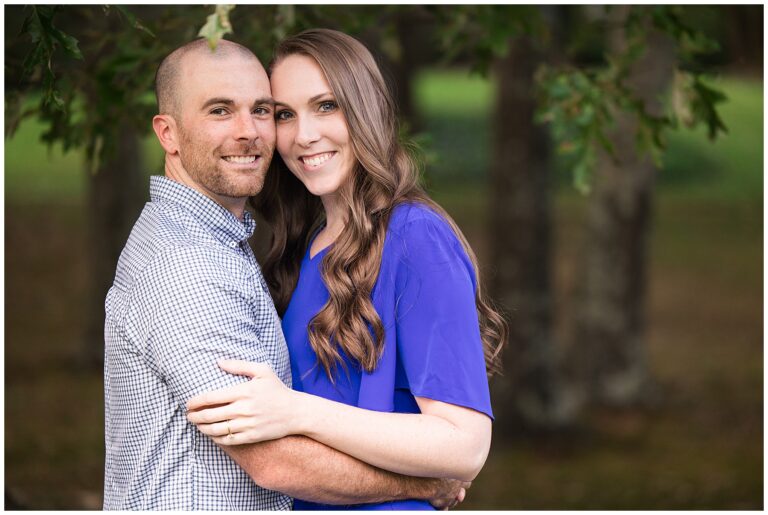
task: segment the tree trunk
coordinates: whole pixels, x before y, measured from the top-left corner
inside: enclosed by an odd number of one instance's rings
[[[491,252],[494,275],[489,282],[494,296],[507,313],[510,327],[509,345],[504,354],[504,374],[494,386],[495,406],[498,420],[507,419],[510,423],[500,423],[498,427],[513,427],[518,422],[533,426],[551,426],[555,422],[556,390],[554,383],[554,353],[552,323],[553,301],[550,283],[550,256],[551,244],[549,154],[547,135],[543,127],[534,123],[535,98],[533,75],[541,57],[525,37],[514,41],[507,57],[495,60],[494,69],[497,80],[497,92],[493,133],[493,161],[491,167]]]
[[[432,30],[430,17],[421,6],[411,6],[397,10],[393,15],[392,21],[398,50],[395,56],[384,50],[384,37],[381,26],[371,26],[359,36],[374,53],[375,57],[381,64],[382,72],[391,90],[401,121],[406,123],[410,134],[419,133],[423,128],[423,122],[414,102],[414,81],[420,67],[429,62],[430,35]]]
[[[417,133],[423,129],[423,122],[414,104],[413,83],[418,69],[424,60],[420,49],[425,47],[424,35],[428,30],[427,19],[424,15],[418,15],[422,11],[413,9],[399,13],[396,19],[396,28],[401,50],[399,62],[394,63],[393,72],[395,85],[394,92],[396,102],[401,119],[407,121],[410,133]]]
[[[576,314],[571,362],[577,366],[580,386],[587,402],[617,406],[637,404],[649,400],[652,387],[645,341],[648,242],[651,228],[654,183],[656,171],[650,157],[637,151],[635,141],[639,123],[636,116],[621,112],[615,115],[615,127],[610,136],[616,152],[616,159],[604,152],[600,155],[593,180],[593,191],[588,210],[583,268],[577,290]],[[659,99],[671,80],[675,59],[672,41],[649,25],[646,30],[646,52],[632,67],[626,83],[631,92],[645,103],[648,110],[656,115],[663,113]],[[616,6],[609,43],[612,53],[621,53],[626,43],[623,27],[631,6]]]
[[[139,215],[147,195],[143,179],[140,141],[135,129],[125,124],[121,127],[112,157],[101,164],[95,174],[88,173],[87,204],[89,239],[90,284],[87,302],[89,317],[85,333],[83,353],[84,360],[89,366],[98,367],[103,362],[104,326],[104,303],[106,295],[113,282],[117,262],[132,227]]]
[[[729,56],[729,61],[735,70],[744,71],[750,71],[762,77],[764,47],[763,42],[763,12],[764,6],[758,5],[727,5],[721,7],[726,20],[728,38],[726,46]]]

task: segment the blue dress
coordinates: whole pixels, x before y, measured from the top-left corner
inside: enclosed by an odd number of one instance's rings
[[[384,326],[385,340],[383,355],[376,369],[371,374],[361,370],[359,365],[347,360],[347,372],[341,367],[337,368],[335,386],[328,378],[309,343],[307,327],[330,297],[320,275],[320,265],[327,248],[310,257],[309,247],[301,265],[299,280],[283,319],[283,328],[290,354],[294,389],[362,408],[386,412],[420,413],[414,395],[474,409],[492,417],[489,391],[475,301],[476,280],[471,263],[458,239],[446,221],[425,205],[410,203],[397,206],[391,215],[384,246],[380,270],[372,295],[373,304]],[[294,505],[295,510],[326,509],[362,509],[427,510],[433,508],[426,501],[410,500],[351,506],[329,506],[297,500]]]

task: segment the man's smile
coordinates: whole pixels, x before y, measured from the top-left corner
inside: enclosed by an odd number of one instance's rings
[[[223,156],[222,158],[226,161],[231,163],[240,164],[250,164],[255,162],[260,156],[256,155],[234,156]]]

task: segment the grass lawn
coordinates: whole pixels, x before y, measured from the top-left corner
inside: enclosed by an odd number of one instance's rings
[[[496,438],[488,461],[461,509],[761,509],[763,500],[762,183],[762,83],[727,78],[721,82],[731,101],[722,110],[730,134],[712,145],[700,131],[672,134],[661,175],[651,242],[648,327],[648,349],[652,369],[663,396],[658,406],[643,411],[589,412],[580,431],[548,438],[527,437],[506,441]],[[101,373],[82,369],[76,357],[81,344],[88,275],[82,201],[85,181],[79,153],[63,155],[55,147],[50,155],[35,142],[40,126],[29,122],[5,147],[6,226],[5,443],[5,490],[26,506],[37,509],[99,509],[103,475],[103,397]],[[418,77],[418,95],[431,136],[430,151],[437,156],[429,171],[434,196],[456,217],[483,261],[491,236],[486,229],[486,191],[482,185],[488,165],[488,121],[492,95],[488,82],[453,72],[431,72]],[[587,199],[572,192],[565,177],[555,198],[555,238],[554,283],[559,305],[566,304],[572,287]],[[147,138],[147,173],[160,171],[159,146]]]

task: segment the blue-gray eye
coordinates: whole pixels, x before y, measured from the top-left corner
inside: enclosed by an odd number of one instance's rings
[[[337,107],[336,101],[332,101],[328,100],[330,101],[325,101],[321,102],[319,106],[319,110],[322,112],[329,112],[334,111]]]
[[[282,111],[277,111],[275,115],[275,119],[279,121],[284,121],[290,119],[291,115],[292,115],[290,111],[286,110],[280,110]]]

